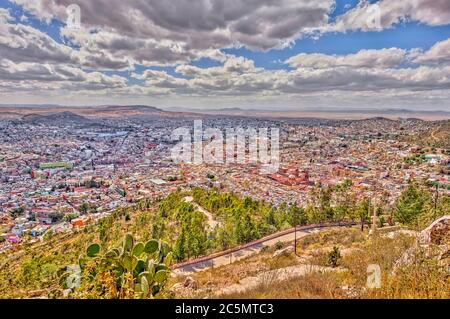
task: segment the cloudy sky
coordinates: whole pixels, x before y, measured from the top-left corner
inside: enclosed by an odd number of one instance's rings
[[[15,103],[57,103],[66,105],[145,104],[161,107],[218,108],[235,107],[280,110],[297,110],[316,108],[398,108],[450,111],[450,0],[381,0],[377,1],[339,0],[65,0],[0,0],[0,104]],[[76,12],[75,3],[80,10],[79,25]]]

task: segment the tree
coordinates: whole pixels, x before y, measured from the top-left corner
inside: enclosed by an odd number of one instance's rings
[[[305,209],[301,208],[294,204],[289,207],[288,214],[288,221],[290,225],[294,227],[297,226],[302,225],[306,225],[308,222],[308,218]]]
[[[84,202],[80,205],[79,210],[82,215],[83,215],[87,214],[89,210],[89,204],[85,202]]]
[[[395,207],[394,217],[395,221],[399,222],[405,225],[411,225],[417,222],[418,216],[423,213],[427,203],[430,199],[429,193],[420,189],[420,188],[416,181],[411,181],[408,186],[406,190],[400,195],[396,202]]]
[[[222,250],[225,250],[230,248],[233,242],[233,239],[232,228],[229,222],[226,225],[217,229],[217,232],[216,241],[219,246]]]
[[[334,214],[333,208],[331,206],[331,201],[332,189],[328,187],[327,188],[323,188],[320,190],[319,207],[319,216],[320,214],[322,220],[324,221],[328,221],[333,220]]]
[[[185,229],[183,229],[176,242],[174,248],[174,258],[178,261],[182,261],[186,258],[185,256],[186,240],[186,236]]]
[[[195,256],[195,257],[203,255],[207,249],[207,234],[205,224],[205,217],[202,212],[197,212],[186,214],[187,218],[184,227],[186,234],[187,249],[188,257]]]
[[[71,222],[72,220],[77,218],[78,216],[78,214],[72,213],[73,214],[69,214],[65,216],[64,215],[64,220],[67,222]]]
[[[267,213],[266,217],[266,221],[269,225],[276,226],[275,213],[275,211],[272,207]]]
[[[366,223],[370,221],[370,201],[368,198],[364,198],[359,204],[356,211],[357,216],[360,220],[361,224],[361,231],[364,231],[364,223]]]
[[[53,223],[57,223],[63,220],[65,215],[63,214],[65,213],[58,212],[54,212],[47,215],[51,218],[52,222]]]
[[[15,219],[23,215],[25,211],[24,207],[20,207],[16,208],[10,211],[10,213],[9,213],[12,218]]]
[[[254,237],[254,226],[251,219],[250,215],[247,213],[243,213],[237,221],[237,223],[235,229],[235,236],[237,240],[237,242],[241,244],[244,243],[250,242]]]
[[[351,212],[355,210],[355,200],[354,196],[351,192],[351,188],[353,183],[350,179],[346,179],[343,183],[336,185],[334,188],[335,201],[334,218],[337,221],[341,221],[351,216]]]

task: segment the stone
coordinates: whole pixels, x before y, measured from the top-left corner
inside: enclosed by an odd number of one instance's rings
[[[197,290],[198,286],[196,281],[195,280],[195,279],[190,276],[188,276],[185,280],[183,284],[183,287],[188,289]]]
[[[417,236],[416,245],[405,251],[401,257],[395,262],[392,273],[394,276],[401,266],[408,265],[423,259],[433,259],[437,261],[439,266],[446,267],[450,267],[450,216],[444,216],[432,223],[429,227],[422,231]]]
[[[418,245],[424,245],[430,244],[441,245],[450,244],[450,216],[448,215],[440,218],[434,222],[427,228],[421,232],[418,236]]]
[[[447,267],[450,271],[450,245],[442,245],[444,246],[439,246],[441,247],[441,251],[438,257],[438,264],[443,267]]]
[[[288,246],[288,247],[275,251],[272,257],[275,258],[281,256],[288,256],[294,253],[295,249],[294,246]]]

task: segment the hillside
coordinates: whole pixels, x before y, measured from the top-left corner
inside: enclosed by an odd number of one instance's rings
[[[61,271],[68,266],[81,264],[80,258],[93,243],[98,243],[107,254],[105,260],[109,259],[116,248],[121,246],[126,233],[133,235],[136,241],[145,243],[152,239],[162,240],[168,243],[173,256],[173,264],[205,256],[260,239],[261,237],[281,231],[292,226],[355,218],[359,220],[362,213],[368,216],[367,205],[363,202],[352,208],[345,217],[329,210],[327,215],[322,214],[321,208],[308,207],[304,209],[293,205],[282,205],[276,209],[267,203],[212,189],[207,190],[198,188],[188,192],[176,192],[163,199],[155,201],[144,199],[130,207],[117,209],[107,217],[70,232],[60,234],[46,233],[41,241],[24,243],[14,251],[2,254],[0,260],[0,297],[6,298],[134,298],[133,290],[124,295],[111,294],[110,283],[103,275],[112,273],[106,272],[92,283],[92,276],[83,275],[83,286],[68,293],[61,283]],[[304,271],[310,266],[327,276],[327,271],[339,264],[351,270],[343,278],[332,269],[333,284],[361,286],[367,265],[373,262],[380,262],[387,271],[393,271],[394,263],[415,242],[410,238],[369,238],[366,227],[362,233],[359,226],[355,228],[305,232],[298,246],[301,258],[295,257],[292,249],[274,256],[274,250],[282,248],[284,244],[275,242],[273,246],[255,251],[253,256],[234,255],[232,264],[193,274],[194,279],[201,288],[198,292],[179,288],[188,280],[183,274],[173,277],[158,298],[215,297],[214,291],[220,291],[230,297],[284,297],[288,295],[276,295],[276,286],[289,279],[292,286],[291,297],[298,298],[310,297],[325,298],[330,297],[327,286],[323,286],[313,295],[293,283],[305,275],[317,276]],[[442,268],[437,266],[433,270],[436,278],[426,287],[413,287],[417,296],[422,296],[426,292],[438,297],[447,277],[442,275]],[[222,290],[232,284],[241,285],[240,281],[249,282],[254,277],[272,278],[268,292],[261,294],[260,287],[250,286],[248,290]],[[437,216],[430,216],[425,205],[423,211],[414,211],[414,218],[409,217],[408,225],[413,226],[419,221],[428,226]],[[403,209],[408,209],[410,202],[422,201],[425,197],[413,198],[409,189],[396,206],[401,219]],[[441,196],[438,207],[438,216],[448,212],[449,198]],[[344,258],[336,257],[336,263],[330,264],[329,255],[336,245]],[[288,277],[278,277],[278,273],[268,272],[277,269],[291,273]],[[321,277],[317,285],[326,283],[325,277]],[[314,289],[314,277],[308,279],[313,281],[308,289]],[[397,296],[386,292],[382,297]],[[403,284],[395,281],[392,285]]]
[[[44,105],[4,106],[0,107],[0,119],[9,120],[20,120],[31,123],[46,123],[50,124],[54,121],[59,122],[71,122],[79,124],[84,124],[90,121],[95,121],[99,119],[109,119],[113,120],[126,118],[138,120],[143,120],[165,118],[201,118],[206,116],[198,113],[182,112],[177,112],[165,111],[155,107],[143,105],[116,105],[94,106],[78,106],[74,107],[68,106]]]
[[[439,127],[431,132],[428,137],[425,137],[425,140],[429,145],[434,147],[450,149],[450,121],[448,121],[443,123]]]
[[[418,140],[423,146],[427,146],[437,148],[441,148],[450,149],[450,121],[445,121],[438,124],[428,132],[418,138]]]
[[[125,234],[131,234],[139,241],[145,242],[152,238],[161,239],[169,242],[173,249],[175,262],[208,254],[223,249],[223,245],[232,246],[259,238],[266,233],[276,231],[276,227],[270,228],[268,223],[264,221],[264,213],[269,212],[270,208],[267,204],[240,198],[235,195],[226,193],[220,194],[214,191],[208,192],[199,189],[193,194],[195,198],[201,198],[206,203],[218,199],[229,201],[229,207],[223,207],[222,214],[227,214],[220,219],[227,225],[236,224],[236,220],[242,220],[246,224],[238,222],[239,227],[227,229],[221,232],[208,226],[206,216],[201,212],[196,210],[194,204],[185,201],[187,195],[179,192],[171,194],[165,199],[155,202],[144,200],[131,207],[116,210],[113,214],[98,222],[66,234],[46,234],[43,241],[32,245],[26,244],[16,252],[2,255],[0,265],[0,296],[7,298],[47,296],[61,297],[62,290],[59,284],[58,271],[66,266],[78,263],[78,258],[86,249],[90,243],[96,242],[109,249],[116,247],[120,244]],[[230,214],[233,208],[240,208],[241,214]],[[219,218],[215,210],[214,217]],[[227,239],[222,235],[227,234]]]
[[[37,114],[28,114],[23,116],[20,120],[24,122],[35,124],[54,125],[78,124],[88,124],[92,122],[91,120],[79,115],[72,112],[64,111],[66,112],[61,112],[47,115]]]
[[[268,299],[344,299],[381,298],[450,298],[450,279],[444,269],[435,263],[434,257],[419,255],[412,257],[410,263],[402,265],[398,261],[414,247],[416,232],[394,228],[387,228],[374,237],[354,228],[336,229],[322,231],[300,239],[298,245],[299,257],[292,253],[293,246],[284,246],[274,247],[255,255],[232,264],[183,277],[173,279],[173,294],[180,298]],[[381,288],[369,290],[367,286],[368,270],[371,265],[379,265],[381,272]],[[337,265],[333,267],[329,259],[335,247],[339,250]]]

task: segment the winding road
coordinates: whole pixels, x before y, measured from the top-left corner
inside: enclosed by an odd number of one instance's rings
[[[279,242],[286,243],[294,241],[297,235],[297,238],[301,238],[325,228],[336,227],[347,227],[357,225],[353,222],[339,223],[331,223],[310,225],[293,228],[280,232],[271,235],[241,246],[221,252],[193,260],[171,266],[175,275],[184,275],[201,271],[216,267],[227,265],[260,252],[265,247],[269,247],[273,246]]]

